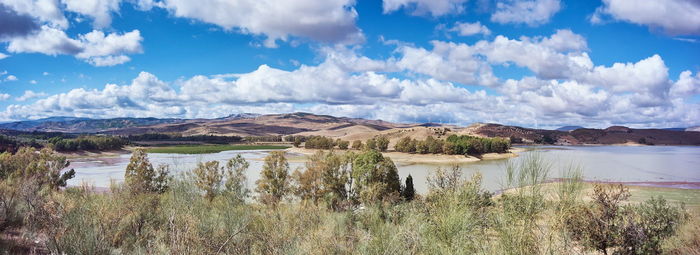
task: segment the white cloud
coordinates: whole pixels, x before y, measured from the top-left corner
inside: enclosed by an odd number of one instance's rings
[[[35,80],[30,80],[29,83],[32,84],[37,84],[37,81]]]
[[[143,40],[138,29],[122,34],[112,33],[105,35],[102,31],[94,30],[92,32],[78,36],[78,39],[69,38],[64,31],[47,26],[42,26],[41,31],[35,34],[25,37],[19,37],[11,39],[8,46],[8,51],[15,53],[41,53],[49,55],[74,55],[75,57],[97,66],[102,66],[120,64],[130,60],[125,54],[132,54],[142,52],[141,41]]]
[[[327,0],[323,1],[303,0],[289,2],[285,1],[265,0],[233,0],[229,1],[211,0],[194,1],[186,0],[165,0],[163,5],[177,17],[190,18],[217,25],[227,30],[235,30],[246,34],[263,35],[267,37],[264,43],[266,47],[275,47],[277,40],[287,41],[292,36],[302,37],[324,42],[341,43],[356,43],[364,41],[364,36],[360,30],[355,24],[358,15],[353,6],[355,2],[351,0]]]
[[[416,16],[429,15],[436,17],[451,14],[456,14],[464,12],[464,4],[469,0],[383,0],[383,11],[385,14],[393,12],[403,8],[411,11],[411,14]]]
[[[491,34],[491,31],[484,25],[483,25],[478,21],[474,23],[468,23],[456,22],[454,26],[448,30],[452,32],[456,32],[461,36],[469,36],[478,34],[489,35]]]
[[[48,94],[41,92],[38,93],[30,90],[26,90],[22,96],[16,98],[16,101],[21,101],[21,102],[36,98],[48,96]]]
[[[603,0],[603,5],[597,9],[591,18],[591,22],[595,24],[604,22],[605,18],[609,16],[617,20],[648,26],[653,29],[658,29],[662,30],[666,33],[674,35],[700,35],[700,2],[696,0],[675,0],[653,1],[621,0]]]
[[[111,23],[111,13],[119,11],[119,5],[122,0],[61,0],[65,6],[66,10],[78,13],[90,17],[94,20],[92,25],[97,28],[103,28],[108,27]]]
[[[552,16],[560,10],[561,6],[560,0],[499,0],[496,5],[496,10],[491,17],[491,21],[499,23],[523,23],[532,26],[536,26],[544,24],[548,22]]]
[[[679,75],[679,79],[673,84],[670,90],[670,95],[678,97],[687,97],[692,95],[696,95],[700,94],[700,73],[696,73],[693,77],[691,71],[684,71]]]
[[[588,75],[586,79],[591,82],[606,87],[615,92],[647,92],[662,93],[668,90],[668,70],[662,58],[657,54],[636,63],[614,63],[611,67],[599,66],[595,67]]]
[[[19,79],[14,75],[7,75],[4,80],[5,81],[16,81]]]
[[[481,85],[490,86],[494,84],[497,80],[493,74],[490,65],[475,55],[479,54],[474,48],[464,44],[449,43],[437,41],[432,42],[433,47],[432,52],[422,48],[417,48],[409,46],[401,46],[397,50],[402,56],[396,62],[396,66],[402,69],[417,73],[431,76],[439,79],[457,82],[468,85]]]
[[[42,74],[43,76],[47,76],[51,74],[47,72],[43,72]]]
[[[63,14],[62,10],[60,8],[60,3],[56,0],[34,0],[30,1],[26,0],[0,0],[0,3],[9,7],[19,14],[24,15],[28,15],[37,19],[43,22],[49,23],[51,25],[60,28],[68,28],[68,21]]]
[[[8,57],[9,57],[9,55],[2,53],[0,53],[0,60],[4,59]]]
[[[12,97],[8,94],[4,93],[0,93],[0,101],[5,101],[9,99],[10,98]]]

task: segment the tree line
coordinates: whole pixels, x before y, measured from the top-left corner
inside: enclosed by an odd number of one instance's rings
[[[125,145],[129,143],[126,139],[120,137],[110,136],[79,136],[81,137],[73,138],[53,137],[48,140],[48,143],[57,151],[100,151],[117,150],[122,149]]]
[[[399,140],[395,146],[395,150],[400,152],[426,154],[470,155],[479,155],[487,153],[503,153],[507,152],[511,145],[510,140],[505,138],[487,138],[464,135],[450,135],[444,140],[434,138],[429,136],[424,140],[413,139],[409,137],[405,137]]]

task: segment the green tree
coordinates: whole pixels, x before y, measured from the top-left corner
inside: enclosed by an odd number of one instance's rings
[[[230,159],[229,160],[226,165],[225,184],[225,192],[233,198],[241,202],[245,200],[249,192],[246,183],[247,179],[245,171],[246,172],[250,165],[239,153],[238,155]]]
[[[401,152],[411,153],[416,151],[415,141],[412,138],[408,137],[403,137],[403,138],[399,140],[395,146],[395,150]]]
[[[380,151],[384,152],[387,151],[389,143],[389,139],[388,138],[384,136],[381,136],[376,139],[376,148]]]
[[[377,148],[377,142],[375,138],[371,138],[366,141],[365,147],[370,150],[376,150]]]
[[[289,191],[289,165],[283,151],[272,151],[269,155],[265,157],[262,171],[261,172],[261,178],[256,183],[257,185],[256,190],[259,195],[258,199],[263,203],[268,204],[275,205],[287,195]]]
[[[415,195],[415,191],[413,183],[413,179],[411,175],[409,174],[406,179],[404,188],[403,188],[402,192],[402,196],[406,201],[410,201],[414,199]]]
[[[356,183],[357,190],[359,191],[361,199],[365,202],[373,202],[385,197],[395,195],[399,195],[400,189],[400,181],[397,169],[395,165],[391,159],[387,157],[383,157],[379,151],[375,150],[367,150],[356,157],[353,162],[352,175]]]
[[[161,165],[156,169],[154,169],[149,160],[144,149],[139,148],[133,152],[128,165],[125,171],[125,180],[126,184],[133,193],[141,193],[148,192],[163,193],[167,189],[169,181],[170,181],[168,165]]]

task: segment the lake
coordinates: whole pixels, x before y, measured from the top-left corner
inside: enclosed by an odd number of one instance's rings
[[[572,164],[581,166],[586,181],[622,182],[642,185],[700,189],[700,147],[682,146],[551,146],[549,147],[523,147],[529,149],[519,155],[538,153],[552,164],[549,178],[560,178],[563,170]],[[223,162],[239,153],[251,163],[248,172],[248,187],[252,189],[262,167],[262,160],[269,151],[257,150],[254,151],[226,151],[218,153],[193,155],[152,153],[148,155],[153,165],[166,164],[171,165],[171,172],[178,173],[189,171],[199,162],[218,160]],[[124,154],[117,157],[71,159],[71,166],[76,172],[76,177],[69,181],[68,185],[78,185],[85,182],[97,187],[108,187],[111,181],[123,181],[124,171],[129,160],[130,154]],[[517,157],[512,159],[492,160],[460,164],[466,178],[477,172],[482,174],[484,188],[493,191],[501,190],[505,163],[509,160],[519,160]],[[427,189],[426,177],[437,167],[449,167],[450,164],[412,164],[408,165],[397,163],[402,181],[410,174],[414,179],[415,188],[420,193],[425,193]],[[303,162],[290,162],[290,171],[303,166]],[[291,157],[302,157],[297,154],[292,154]]]

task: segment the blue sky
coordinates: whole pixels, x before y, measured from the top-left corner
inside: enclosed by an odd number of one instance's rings
[[[630,0],[576,1],[558,0],[386,0],[382,1],[320,0],[275,1],[271,0],[188,1],[177,0],[0,0],[0,121],[35,119],[49,116],[214,118],[242,112],[273,113],[298,111],[405,122],[436,121],[465,125],[475,122],[494,122],[532,127],[629,125],[635,127],[685,127],[700,126],[700,3],[693,0],[634,1]]]

